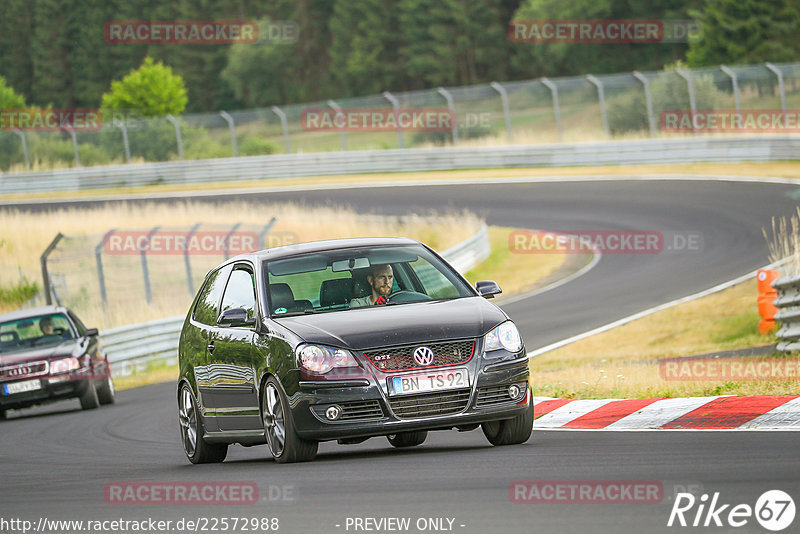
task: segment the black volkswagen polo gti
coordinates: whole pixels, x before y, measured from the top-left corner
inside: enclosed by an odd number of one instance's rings
[[[527,355],[516,327],[502,310],[486,300],[501,292],[493,281],[478,282],[475,288],[431,249],[416,241],[397,237],[325,241],[280,247],[232,258],[208,273],[185,320],[179,346],[178,412],[183,446],[191,463],[220,462],[225,458],[229,444],[256,445],[266,443],[277,462],[310,461],[316,456],[319,441],[336,440],[343,444],[358,443],[373,436],[386,436],[395,448],[422,444],[429,430],[472,430],[480,426],[492,445],[522,444],[532,435],[533,413]]]

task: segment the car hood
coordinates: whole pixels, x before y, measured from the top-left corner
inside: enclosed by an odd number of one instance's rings
[[[38,347],[29,348],[12,352],[4,352],[0,353],[0,366],[7,366],[32,361],[38,361],[62,357],[79,356],[84,353],[86,346],[83,339],[75,339],[73,340],[66,340],[57,344]]]
[[[343,347],[358,350],[364,350],[388,346],[452,339],[477,338],[507,319],[506,315],[497,307],[482,297],[468,297],[453,300],[413,303],[390,306],[369,307],[336,312],[280,318],[275,321],[290,330],[307,342]]]

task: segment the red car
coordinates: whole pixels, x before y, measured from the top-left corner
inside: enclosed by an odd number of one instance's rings
[[[4,419],[8,409],[18,409],[63,399],[78,398],[83,409],[93,409],[102,404],[114,403],[114,389],[107,357],[101,350],[97,328],[87,329],[73,312],[63,307],[48,306],[0,315],[0,419]]]

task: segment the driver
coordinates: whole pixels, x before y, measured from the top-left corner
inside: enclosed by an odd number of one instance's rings
[[[366,278],[371,288],[371,295],[369,295],[351,300],[349,304],[350,308],[365,307],[375,305],[381,305],[386,304],[388,296],[391,293],[393,285],[393,271],[391,265],[387,264],[380,264],[374,266]]]
[[[51,317],[44,317],[39,322],[39,327],[44,335],[52,335],[55,333],[53,323]]]

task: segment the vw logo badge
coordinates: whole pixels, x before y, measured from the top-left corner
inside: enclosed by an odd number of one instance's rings
[[[429,365],[433,363],[434,355],[433,351],[429,347],[422,346],[415,349],[413,353],[413,357],[416,363],[421,366],[425,366]]]

